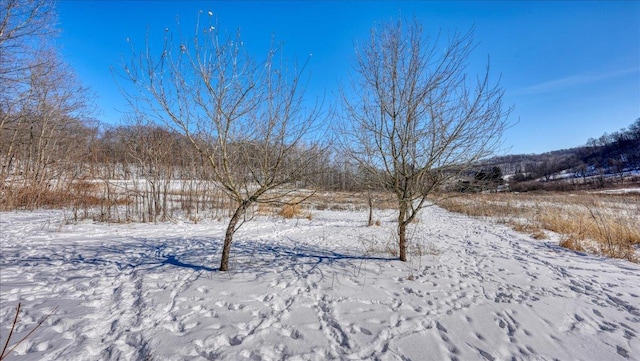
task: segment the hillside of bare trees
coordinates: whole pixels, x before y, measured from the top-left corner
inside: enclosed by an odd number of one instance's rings
[[[635,184],[639,182],[638,175],[640,168],[640,117],[626,128],[595,138],[588,139],[584,145],[576,148],[558,150],[539,154],[524,154],[495,157],[481,162],[480,169],[500,168],[505,178],[509,180],[512,190],[533,190],[538,189],[561,190],[585,188],[600,188],[624,185]]]

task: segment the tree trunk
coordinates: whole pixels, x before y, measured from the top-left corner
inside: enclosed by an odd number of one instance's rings
[[[368,220],[368,226],[372,226],[374,222],[373,221],[373,197],[369,193],[368,198],[369,213]]]
[[[233,239],[233,236],[236,230],[236,227],[241,218],[249,207],[253,202],[250,200],[246,200],[241,202],[239,206],[236,209],[229,222],[225,235],[222,255],[220,267],[220,271],[229,271],[229,260],[231,244]]]
[[[399,212],[398,219],[398,225],[399,247],[399,257],[400,261],[407,262],[407,256],[406,251],[407,247],[406,242],[406,231],[407,221],[406,223],[407,206],[404,202],[400,202]]]

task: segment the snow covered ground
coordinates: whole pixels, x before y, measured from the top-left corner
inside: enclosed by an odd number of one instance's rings
[[[258,217],[238,231],[232,253],[232,272],[217,272],[224,222],[140,224],[64,224],[61,211],[0,213],[0,342],[5,342],[18,301],[24,305],[15,341],[22,336],[55,307],[59,308],[35,334],[17,348],[6,360],[324,360],[328,359],[435,360],[640,360],[640,265],[576,253],[557,247],[557,241],[537,241],[503,226],[433,208],[425,209],[412,234],[414,252],[423,253],[404,263],[393,259],[385,249],[393,243],[393,212],[379,212],[381,227],[365,227],[365,212],[313,211],[313,220]]]
[[[635,193],[640,194],[640,188],[636,187],[632,187],[630,188],[626,188],[610,189],[599,191],[594,192],[594,193],[615,194],[630,194]]]

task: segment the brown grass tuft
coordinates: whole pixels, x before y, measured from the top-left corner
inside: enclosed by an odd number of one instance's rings
[[[302,208],[300,204],[285,204],[281,209],[278,214],[284,218],[288,219],[295,218],[305,218],[309,220],[313,220],[313,215],[309,212],[305,212]]]
[[[279,213],[279,215],[285,218],[290,219],[295,217],[299,217],[302,213],[300,205],[296,204],[295,205],[285,204],[281,209]]]
[[[571,236],[563,236],[558,244],[562,247],[576,251],[581,252],[585,252],[585,250],[579,240]]]

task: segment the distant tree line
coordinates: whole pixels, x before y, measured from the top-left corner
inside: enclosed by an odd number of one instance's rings
[[[510,155],[493,158],[482,162],[482,167],[487,168],[494,166],[501,168],[510,185],[510,189],[518,191],[539,189],[560,190],[566,190],[582,188],[600,188],[613,183],[623,184],[628,179],[633,179],[634,171],[640,170],[640,117],[627,128],[596,138],[589,139],[584,146],[570,149],[559,150],[535,155]]]
[[[610,134],[605,134],[596,140],[592,138],[588,140],[585,148],[583,148],[579,155],[580,159],[585,165],[593,170],[604,169],[609,173],[614,173],[621,174],[626,171],[635,170],[640,169],[640,117],[627,128]]]

